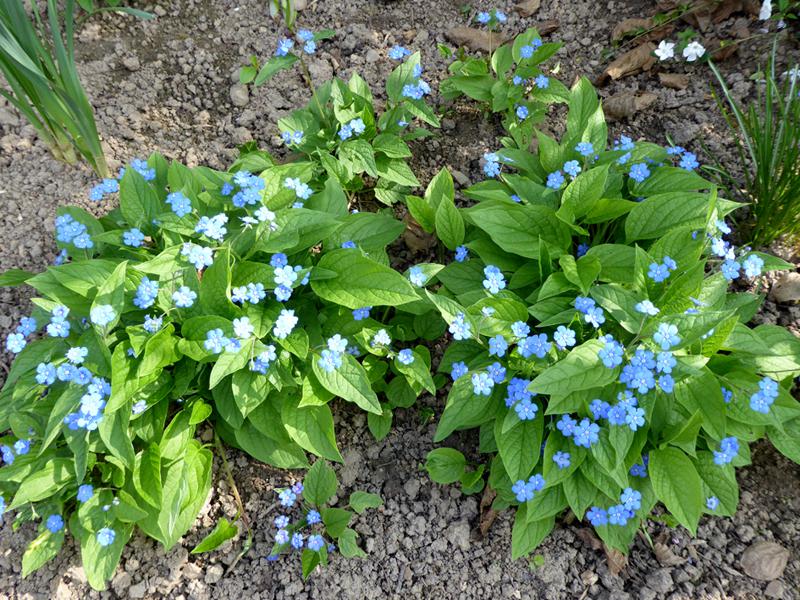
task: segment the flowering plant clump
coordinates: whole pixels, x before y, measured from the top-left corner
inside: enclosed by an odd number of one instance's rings
[[[211,452],[193,437],[197,425],[211,418],[222,439],[263,461],[284,468],[308,468],[306,452],[340,462],[329,401],[337,396],[369,412],[372,431],[385,436],[394,406],[409,406],[424,387],[433,391],[428,350],[403,343],[412,339],[404,323],[383,322],[387,312],[419,298],[410,281],[390,268],[384,248],[402,232],[404,226],[387,213],[349,213],[347,198],[336,179],[315,176],[315,164],[303,161],[277,166],[265,152],[248,152],[227,173],[170,163],[159,155],[133,163],[115,180],[106,180],[91,192],[96,199],[119,190],[119,206],[100,219],[75,206],[59,209],[55,233],[61,250],[56,265],[37,275],[14,269],[0,277],[0,285],[27,284],[39,293],[32,312],[4,342],[7,350],[17,355],[0,396],[0,431],[12,431],[1,439],[0,509],[16,512],[17,521],[43,520],[46,526],[23,558],[23,572],[30,573],[55,555],[63,542],[65,523],[79,543],[89,583],[99,589],[108,581],[135,526],[169,548],[189,529],[208,494],[211,482]],[[381,404],[376,393],[386,390],[389,401]]]
[[[404,48],[397,46],[388,51],[390,56],[403,62],[392,71],[386,82],[387,107],[380,115],[376,114],[371,91],[367,83],[355,72],[347,83],[337,78],[325,83],[314,91],[314,97],[305,107],[278,121],[282,139],[289,148],[302,154],[315,163],[330,177],[335,178],[348,194],[358,194],[366,189],[365,177],[372,180],[371,195],[387,205],[402,201],[405,195],[420,184],[406,161],[412,154],[406,142],[430,135],[429,130],[413,125],[417,119],[433,127],[439,127],[439,119],[424,100],[431,90],[424,78],[419,52],[412,54]]]
[[[500,46],[492,53],[490,58],[464,57],[456,60],[447,68],[451,74],[440,86],[440,93],[444,99],[454,99],[464,95],[485,104],[490,111],[503,115],[503,123],[511,138],[508,144],[521,148],[528,148],[536,125],[545,116],[546,105],[556,102],[566,102],[569,93],[566,87],[554,77],[547,76],[539,66],[561,48],[561,43],[543,43],[536,29],[530,29],[516,37],[513,41]]]
[[[338,485],[335,473],[324,461],[318,460],[309,470],[304,480],[277,492],[281,512],[273,521],[275,529],[274,546],[266,560],[276,561],[283,553],[301,552],[302,575],[306,579],[318,564],[326,565],[329,554],[337,550],[345,557],[366,557],[365,552],[356,544],[357,532],[348,526],[354,512],[360,514],[369,508],[379,508],[383,502],[379,495],[356,490],[349,497],[349,509],[325,506],[337,492]],[[291,512],[300,514],[293,523],[290,517]]]
[[[315,54],[318,48],[318,43],[335,35],[335,30],[322,30],[315,33],[307,29],[300,29],[291,37],[284,37],[279,39],[274,54],[264,65],[260,64],[257,57],[253,55],[249,58],[250,63],[239,69],[239,80],[243,85],[252,83],[254,87],[260,86],[279,72],[293,67],[298,62],[302,62],[304,55],[309,56]]]
[[[490,454],[488,484],[497,492],[494,508],[517,507],[511,550],[515,558],[532,551],[553,528],[555,517],[567,509],[592,524],[608,546],[626,551],[641,524],[660,501],[678,523],[695,533],[701,514],[732,515],[739,500],[734,468],[749,463],[749,443],[766,435],[779,450],[799,463],[800,404],[789,394],[792,378],[800,373],[800,342],[785,329],[774,326],[746,327],[763,298],[756,293],[728,291],[731,280],[757,279],[764,270],[792,268],[779,259],[730,245],[725,217],[739,205],[718,197],[711,184],[692,171],[697,165],[685,151],[621,138],[609,147],[602,109],[591,85],[583,79],[571,90],[566,133],[560,142],[539,133],[538,154],[505,147],[496,152],[498,164],[507,169],[463,192],[477,203],[455,211],[435,229],[454,231],[455,261],[435,273],[442,287],[430,296],[449,325],[453,340],[439,367],[453,380],[434,440],[443,441],[456,430],[480,428],[480,452]],[[464,456],[452,449],[433,450],[426,466],[435,481],[465,483]]]

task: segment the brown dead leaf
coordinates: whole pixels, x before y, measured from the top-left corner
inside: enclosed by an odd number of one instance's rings
[[[744,11],[745,8],[743,0],[725,0],[720,3],[712,14],[712,22],[716,24],[728,19],[732,14]]]
[[[652,105],[659,98],[655,93],[645,92],[639,95],[629,92],[623,92],[614,95],[604,100],[603,105],[604,114],[611,119],[620,120],[630,117]]]
[[[603,547],[603,543],[596,535],[593,530],[587,527],[576,529],[575,532],[578,538],[582,540],[587,546],[593,550],[601,550]]]
[[[548,35],[556,31],[560,28],[560,22],[557,20],[548,20],[539,23],[537,26],[538,33],[542,36]]]
[[[706,46],[712,59],[718,62],[726,60],[738,52],[738,44],[732,44],[728,43],[724,45],[718,40],[710,40]]]
[[[541,0],[526,0],[515,5],[515,9],[521,16],[525,17],[529,17],[532,15],[540,8]]]
[[[492,504],[496,496],[496,492],[491,486],[487,485],[484,489],[481,500],[479,510],[480,514],[479,529],[479,534],[481,537],[485,537],[498,515],[497,511],[492,508]]]
[[[637,32],[642,29],[646,30],[653,26],[653,22],[652,18],[626,18],[615,26],[612,32],[611,37],[612,41],[617,41],[623,38],[628,32]]]
[[[403,219],[406,225],[406,229],[403,233],[403,238],[408,248],[415,254],[428,252],[432,248],[436,246],[437,241],[434,235],[426,232],[408,212]]]
[[[655,64],[656,60],[653,54],[655,47],[653,43],[647,42],[621,55],[610,64],[596,82],[599,85],[604,85],[609,78],[616,80],[626,76],[649,70]]]
[[[661,72],[658,74],[661,85],[665,87],[678,90],[682,90],[688,87],[689,79],[687,75],[676,73],[671,73]]]
[[[496,32],[490,36],[488,31],[467,27],[460,26],[452,28],[445,32],[445,36],[453,43],[459,46],[466,46],[472,50],[489,52],[494,50],[505,42],[505,38]]]
[[[618,576],[621,571],[627,566],[627,557],[618,550],[609,547],[604,545],[608,568],[610,573],[615,576]]]
[[[661,542],[655,542],[653,547],[655,556],[659,563],[663,566],[673,566],[685,563],[686,559],[677,555],[665,544]]]

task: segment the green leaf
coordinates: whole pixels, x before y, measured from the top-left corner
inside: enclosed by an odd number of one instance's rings
[[[489,397],[474,394],[473,387],[469,377],[465,376],[460,378],[454,382],[448,395],[446,406],[438,424],[434,439],[435,443],[441,441],[447,437],[454,431],[458,429],[464,429],[476,427],[492,419],[498,412],[501,404],[499,386],[495,386],[493,395]]]
[[[164,210],[153,187],[135,169],[127,168],[120,183],[119,198],[122,215],[127,223],[133,227],[139,227],[146,231],[152,226],[152,220]]]
[[[381,155],[376,157],[377,175],[383,179],[400,185],[414,188],[420,185],[418,180],[409,166],[403,159],[391,158]]]
[[[556,395],[565,395],[571,392],[601,387],[616,380],[617,369],[609,369],[604,366],[598,357],[598,352],[602,347],[602,343],[597,340],[590,340],[575,348],[561,360],[546,369],[533,380],[528,389],[539,394]]]
[[[716,439],[721,439],[725,437],[726,425],[726,406],[722,396],[720,383],[714,374],[704,367],[701,374],[690,377],[676,384],[674,388],[674,393],[676,400],[691,413],[698,411],[703,415],[702,425],[703,429]]]
[[[371,387],[368,375],[363,366],[350,354],[344,354],[342,358],[342,366],[330,372],[320,367],[315,357],[312,362],[313,371],[322,386],[333,394],[357,405],[365,411],[376,414],[382,414],[382,410],[376,394]]]
[[[450,484],[459,480],[464,472],[467,463],[465,458],[461,452],[451,448],[437,448],[428,453],[426,460],[425,467],[431,479],[436,482],[442,484]]]
[[[191,551],[192,554],[197,554],[214,550],[221,546],[225,542],[235,537],[238,533],[238,526],[230,522],[226,518],[221,517],[211,532],[198,543]]]
[[[281,415],[283,424],[291,439],[305,450],[332,461],[344,462],[336,443],[332,413],[327,404],[299,407],[299,397],[285,398]]]
[[[63,545],[65,537],[65,531],[63,528],[56,533],[52,533],[48,530],[44,531],[28,545],[22,558],[22,577],[24,578],[38,569],[57,555]]]
[[[405,304],[420,299],[409,281],[396,271],[365,256],[355,249],[338,249],[325,254],[312,272],[311,285],[315,293],[323,299],[353,309],[369,306],[395,306]],[[325,278],[319,278],[324,272]]]
[[[358,514],[362,514],[367,508],[377,508],[383,505],[383,499],[377,494],[360,491],[355,491],[350,495],[349,502],[349,507]]]
[[[133,483],[136,490],[142,499],[156,509],[161,508],[162,494],[161,465],[161,456],[158,444],[153,443],[140,453],[136,457],[133,470]]]
[[[372,144],[375,152],[380,152],[391,158],[406,158],[412,155],[408,145],[397,135],[387,133],[383,133],[378,135],[373,139]]]
[[[354,529],[347,528],[342,535],[337,538],[339,549],[342,555],[347,558],[357,557],[364,558],[368,555],[357,545],[357,534]]]
[[[36,502],[53,496],[75,479],[74,470],[72,464],[72,460],[64,458],[55,458],[48,462],[42,467],[34,471],[21,482],[12,501],[8,507],[9,512],[31,502]]]
[[[533,420],[520,420],[515,410],[508,410],[504,419],[495,419],[495,436],[500,456],[506,471],[512,481],[529,478],[539,459],[543,433],[544,420],[543,412],[540,408]]]
[[[432,394],[436,394],[436,387],[430,372],[430,367],[423,357],[419,350],[414,350],[412,353],[414,358],[411,364],[404,364],[395,357],[394,364],[400,373],[404,374],[410,383],[418,384]]]
[[[365,172],[372,177],[378,177],[378,169],[376,165],[375,152],[366,140],[356,139],[346,141],[341,143],[339,151],[339,159],[346,164],[349,164],[353,172],[360,173]]]
[[[5,287],[14,287],[24,283],[31,278],[36,274],[20,269],[8,269],[0,275],[0,286]]]
[[[739,487],[736,479],[734,467],[730,465],[716,465],[712,452],[699,452],[694,462],[703,484],[704,498],[714,496],[718,498],[720,504],[714,512],[710,510],[711,514],[729,516],[733,516],[737,510],[739,499]]]
[[[392,408],[388,405],[382,405],[382,413],[379,415],[372,413],[367,413],[367,421],[368,427],[374,438],[379,441],[385,438],[391,429],[393,418]]]
[[[317,507],[325,505],[336,492],[338,486],[336,476],[334,470],[323,460],[319,458],[308,471],[304,479],[304,488],[303,495],[306,501]]]
[[[693,463],[682,451],[675,448],[651,449],[648,469],[654,490],[657,496],[677,520],[695,536],[703,504],[701,480]]]
[[[658,238],[672,229],[680,227],[704,229],[710,205],[710,198],[709,194],[680,192],[669,192],[652,196],[635,205],[627,216],[625,224],[625,231],[628,241]]]
[[[342,535],[349,524],[352,514],[349,510],[328,507],[320,510],[321,516],[326,529],[326,533],[330,536],[336,538]]]
[[[536,548],[553,529],[555,521],[555,517],[551,516],[538,520],[528,521],[526,505],[522,505],[517,509],[512,530],[512,560],[515,560],[528,554]]]
[[[280,71],[291,68],[297,60],[299,60],[297,56],[293,54],[288,54],[285,56],[274,56],[264,65],[258,73],[253,82],[253,85],[257,87],[261,85]]]
[[[464,241],[465,228],[463,219],[460,212],[455,206],[452,199],[448,198],[442,198],[438,205],[435,215],[435,228],[438,236],[448,249],[453,250]]]
[[[113,329],[119,321],[124,303],[125,279],[126,275],[127,261],[123,261],[117,265],[113,271],[99,288],[92,304],[92,310],[101,305],[111,305],[115,313],[115,317],[105,328],[109,330]]]

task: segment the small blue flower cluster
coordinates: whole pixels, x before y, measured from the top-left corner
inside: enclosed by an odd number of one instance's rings
[[[293,286],[298,279],[300,273],[304,268],[300,265],[292,266],[288,264],[288,257],[283,253],[277,253],[271,257],[270,264],[274,270],[273,282],[276,286],[274,291],[276,299],[281,302],[288,301],[291,297],[294,290]],[[309,282],[310,272],[309,270],[300,282],[300,285],[305,285]]]
[[[38,329],[38,325],[36,319],[32,317],[23,317],[17,327],[14,333],[9,334],[6,340],[6,349],[15,354],[21,352],[27,344],[27,337],[31,335]]]
[[[565,437],[572,438],[573,442],[578,446],[589,448],[599,441],[599,434],[600,428],[597,423],[585,418],[579,423],[568,415],[564,414],[555,426]]]
[[[78,221],[68,214],[62,214],[56,218],[55,222],[56,232],[56,239],[65,244],[71,244],[80,249],[91,249],[94,245],[93,240],[89,234],[86,226]]]
[[[620,495],[619,504],[612,506],[607,510],[593,505],[586,515],[592,525],[596,527],[610,524],[612,525],[625,526],[629,520],[635,516],[635,512],[641,508],[641,493],[627,486]]]
[[[484,161],[483,171],[487,177],[495,178],[500,174],[501,168],[499,162],[500,158],[497,153],[491,152],[493,153],[484,153],[483,157]]]
[[[426,95],[430,93],[431,89],[429,85],[425,80],[421,78],[422,72],[422,66],[417,64],[413,68],[412,76],[417,80],[413,83],[405,84],[402,89],[401,94],[403,97],[415,100],[421,100]]]
[[[31,444],[30,440],[24,439],[19,439],[13,444],[13,448],[4,444],[0,446],[0,456],[5,464],[10,465],[14,462],[15,456],[21,456],[29,453]],[[0,515],[2,515],[3,510],[0,510]]]
[[[584,321],[597,329],[604,323],[606,319],[603,309],[597,305],[593,299],[581,296],[577,296],[573,303],[576,310],[584,315]]]
[[[512,491],[515,495],[517,501],[521,503],[529,501],[533,499],[536,492],[541,491],[544,487],[546,482],[540,474],[533,474],[527,481],[523,480],[519,480],[514,483],[512,487]]]
[[[230,187],[223,186],[221,193],[226,196],[233,193],[232,202],[235,208],[239,208],[256,205],[260,203],[262,198],[262,193],[266,185],[264,180],[248,171],[242,170],[234,174],[232,184],[225,184]],[[234,194],[234,189],[239,188]]]
[[[689,171],[693,171],[700,166],[697,157],[694,153],[690,152],[679,146],[671,146],[666,149],[668,155],[675,157],[680,157],[679,163],[679,167]]]
[[[327,347],[322,350],[320,359],[318,360],[318,364],[321,369],[327,372],[333,372],[342,366],[342,358],[348,347],[348,340],[339,334],[336,334],[327,340]]]
[[[192,207],[191,200],[180,191],[172,192],[167,195],[166,201],[170,206],[173,212],[179,217],[183,217],[191,213],[193,209]]]
[[[286,178],[284,181],[284,188],[289,189],[294,190],[297,200],[292,207],[296,208],[302,208],[305,200],[309,199],[313,193],[313,189],[305,183],[301,182],[299,178]]]
[[[397,60],[402,60],[407,57],[411,55],[411,53],[408,49],[404,47],[399,45],[395,45],[388,51],[388,55],[390,59]]]
[[[719,220],[715,223],[719,234],[713,236],[709,236],[711,240],[711,252],[723,260],[721,267],[721,272],[727,281],[732,281],[740,277],[740,271],[744,268],[745,277],[754,278],[760,276],[765,263],[762,258],[756,254],[749,254],[749,247],[743,250],[742,255],[748,254],[743,261],[737,260],[736,248],[729,242],[723,239],[723,235],[731,233],[731,229],[723,220]]]
[[[645,425],[644,410],[638,406],[638,400],[630,391],[626,390],[617,394],[618,402],[613,406],[606,402],[600,399],[593,400],[590,404],[590,409],[595,419],[607,419],[609,424],[617,426],[628,426],[633,432]]]
[[[504,12],[493,8],[491,11],[481,11],[477,13],[476,18],[477,22],[486,25],[492,25],[496,23],[504,23],[507,21],[507,17]]]
[[[276,561],[282,551],[290,549],[299,550],[305,548],[318,553],[326,544],[324,537],[319,533],[302,534],[302,530],[309,528],[313,532],[313,526],[322,524],[322,517],[319,511],[312,509],[304,509],[299,499],[304,490],[303,482],[297,482],[289,488],[281,490],[278,495],[280,505],[286,509],[292,509],[297,505],[305,514],[293,524],[289,516],[284,514],[278,515],[273,522],[276,529],[275,540],[275,547],[267,557],[268,561]],[[327,551],[332,552],[337,548],[332,544],[327,544]]]
[[[343,141],[348,139],[355,135],[358,136],[362,134],[366,130],[365,124],[361,118],[356,118],[342,125],[338,134],[339,138]]]
[[[506,287],[506,282],[500,269],[493,265],[489,265],[484,268],[485,278],[482,283],[484,288],[491,294],[497,294],[498,292]]]
[[[773,403],[778,396],[778,385],[776,381],[768,377],[764,377],[759,383],[759,390],[750,396],[750,408],[758,413],[768,414]]]
[[[509,382],[507,386],[507,395],[504,402],[509,409],[512,405],[520,420],[533,420],[538,412],[539,406],[532,399],[537,395],[528,390],[531,380],[514,377]]]
[[[466,321],[466,317],[464,313],[457,313],[449,326],[449,332],[453,335],[453,339],[457,341],[469,339],[472,335],[470,323]]]
[[[715,464],[722,466],[722,465],[729,464],[737,455],[739,451],[739,443],[736,437],[731,436],[722,439],[720,443],[719,449],[713,452]]]
[[[649,265],[649,269],[647,274],[650,279],[657,283],[660,283],[664,281],[670,276],[671,272],[677,269],[677,264],[673,259],[668,256],[664,256],[662,263],[658,263],[654,262]]]
[[[119,190],[119,181],[112,178],[105,178],[98,184],[92,187],[89,194],[89,198],[93,201],[98,202],[102,200],[106,195],[118,192]]]

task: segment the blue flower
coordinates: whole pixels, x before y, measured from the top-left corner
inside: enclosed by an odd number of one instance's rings
[[[736,437],[731,436],[722,439],[720,443],[719,451],[714,451],[714,462],[718,465],[724,465],[729,463],[738,455],[739,449],[739,443]]]
[[[621,166],[626,164],[632,157],[632,153],[628,152],[618,158],[617,160],[617,164]]]
[[[275,52],[275,56],[282,57],[287,55],[291,51],[294,46],[294,41],[290,39],[286,38],[281,38],[278,43],[277,48]]]
[[[322,549],[325,545],[324,538],[318,534],[310,535],[307,541],[307,545],[308,549],[314,551],[318,551]]]
[[[12,333],[7,336],[6,342],[6,349],[11,352],[15,354],[19,353],[24,349],[27,344],[25,337],[19,333]]]
[[[625,151],[632,150],[635,146],[634,142],[630,137],[625,135],[621,135],[619,139],[614,141],[614,150],[620,150]]]
[[[496,384],[502,383],[505,379],[506,374],[506,370],[499,362],[495,362],[487,367],[487,371],[489,375]]]
[[[420,287],[424,287],[427,279],[421,267],[417,266],[412,266],[409,271],[409,279],[414,286]]]
[[[533,420],[536,416],[538,409],[538,405],[534,403],[528,398],[524,398],[514,405],[514,409],[519,419],[523,421],[528,420]]]
[[[554,171],[547,176],[546,186],[551,189],[556,190],[560,189],[563,184],[565,179],[561,171]]]
[[[715,496],[711,496],[706,499],[706,505],[707,509],[711,511],[715,511],[718,508],[719,504],[719,499]]]
[[[641,183],[651,175],[650,171],[645,163],[637,163],[632,165],[629,172],[629,176],[636,182]]]
[[[529,111],[527,107],[523,105],[521,105],[516,108],[516,114],[519,120],[523,120],[527,118],[529,115]]]
[[[181,250],[181,255],[185,257],[198,271],[213,264],[213,250],[210,248],[197,245],[193,243],[184,243]]]
[[[488,24],[491,19],[491,15],[487,12],[483,11],[479,11],[476,17],[477,21],[482,24]]]
[[[342,354],[328,349],[323,349],[321,353],[321,357],[318,361],[318,366],[324,371],[330,373],[342,366]]]
[[[592,143],[588,142],[581,142],[576,145],[575,150],[577,152],[582,156],[587,157],[594,155],[595,151]]]
[[[530,45],[526,44],[520,48],[520,54],[521,58],[526,59],[531,58],[536,50]]]
[[[494,380],[485,372],[481,372],[479,373],[474,373],[471,378],[474,394],[481,395],[490,396],[494,386]]]
[[[83,503],[87,501],[92,498],[94,491],[92,485],[88,484],[82,484],[78,489],[76,497],[77,501]]]
[[[670,275],[669,268],[665,264],[651,263],[649,266],[648,277],[657,283],[660,283],[667,279]]]
[[[166,201],[177,216],[182,217],[192,212],[192,207],[190,199],[185,196],[182,192],[178,191],[179,192],[172,192],[167,196]]]
[[[644,300],[635,304],[634,309],[638,312],[651,316],[659,314],[660,310],[649,300]]]
[[[764,265],[764,261],[757,255],[751,253],[743,262],[744,272],[747,277],[752,278],[761,275]]]
[[[517,321],[512,324],[511,329],[513,336],[517,338],[520,338],[528,336],[530,332],[530,328],[525,322],[521,321]]]
[[[135,247],[141,247],[143,243],[145,237],[143,233],[137,228],[133,228],[124,232],[123,233],[123,243],[128,246]]]
[[[622,504],[611,506],[608,510],[608,521],[610,524],[622,526],[626,525],[629,515],[629,511]]]
[[[733,396],[733,392],[724,387],[721,387],[721,391],[723,398],[724,402],[727,404],[731,402]]]
[[[579,162],[576,160],[571,160],[564,163],[563,170],[572,177],[575,178],[580,173],[582,169]]]
[[[568,415],[564,414],[561,418],[556,425],[557,429],[566,437],[571,437],[573,434],[577,425],[577,421],[573,419]]]
[[[584,315],[584,320],[595,328],[599,328],[606,320],[602,308],[596,306],[589,309]]]
[[[632,465],[629,471],[630,475],[636,477],[643,478],[647,477],[647,469],[645,463],[637,463]]]
[[[355,309],[352,312],[354,320],[358,321],[366,319],[370,317],[370,312],[372,308],[371,306]]]
[[[156,171],[155,168],[150,168],[145,160],[139,159],[138,158],[131,161],[130,166],[138,173],[147,181],[151,181],[155,179],[156,175]]]
[[[464,313],[457,313],[449,326],[449,331],[453,336],[453,338],[457,341],[465,340],[471,338],[471,328],[469,322],[466,321]]]
[[[571,458],[570,453],[561,451],[554,453],[552,460],[557,466],[560,470],[567,468],[571,465]]]
[[[404,47],[399,45],[395,45],[389,50],[388,55],[391,59],[396,60],[401,60],[411,54],[409,50]]]
[[[93,307],[90,311],[90,319],[93,324],[104,327],[111,323],[116,318],[117,314],[113,307],[107,304],[101,304]]]
[[[512,81],[513,85],[518,86],[522,84],[524,80],[521,76],[517,75],[513,75]]]
[[[304,536],[298,532],[294,532],[291,537],[291,546],[296,549],[301,549],[304,544]]]
[[[678,334],[678,330],[677,326],[673,324],[661,323],[653,336],[653,340],[664,350],[668,350],[672,347],[680,343],[681,338]]]
[[[499,174],[501,169],[499,162],[499,156],[495,153],[484,153],[483,158],[485,162],[483,169],[486,176],[496,178]]]
[[[456,248],[455,255],[455,260],[458,262],[465,262],[468,258],[468,247],[461,245]]]
[[[405,365],[409,365],[413,363],[415,358],[412,350],[408,349],[403,349],[398,353],[397,358],[400,363]]]
[[[7,445],[0,445],[0,454],[4,463],[8,465],[12,465],[15,459],[12,449]]]
[[[489,265],[484,268],[485,278],[482,283],[484,288],[492,294],[497,294],[502,289],[506,288],[506,283],[503,274],[496,266]]]
[[[668,374],[671,373],[673,368],[677,365],[677,361],[671,352],[662,352],[658,354],[656,362],[656,368],[659,372]]]
[[[685,152],[682,157],[678,165],[685,170],[692,171],[699,167],[699,162],[698,162],[695,154],[690,152]]]
[[[205,216],[201,217],[195,229],[196,232],[216,241],[221,242],[227,232],[225,225],[228,221],[227,215],[223,213],[220,213],[211,217]]]
[[[521,356],[526,359],[533,355],[540,359],[545,357],[550,350],[552,345],[548,340],[546,334],[542,333],[542,334],[530,336],[522,340],[518,344],[518,351]]]
[[[588,419],[584,418],[579,424],[575,426],[572,436],[575,444],[586,448],[590,448],[594,444],[598,442],[599,438],[599,424],[592,422]]]
[[[662,375],[658,378],[658,384],[661,389],[666,393],[672,393],[674,389],[674,380],[671,375],[666,374]]]
[[[51,363],[42,363],[37,364],[36,382],[42,385],[52,385],[56,379],[56,367]]]
[[[578,311],[585,314],[590,310],[596,306],[596,304],[594,300],[590,298],[581,296],[577,296],[573,302],[573,304]]]
[[[133,405],[131,410],[133,415],[138,415],[146,411],[148,405],[146,400],[140,400]]]
[[[391,343],[391,338],[385,329],[381,329],[374,335],[371,341],[371,345],[374,347],[379,346],[389,346]]]
[[[645,424],[644,414],[645,414],[643,409],[638,407],[631,407],[627,409],[625,420],[629,427],[633,431],[637,431],[637,429]]]
[[[508,343],[502,335],[499,334],[489,339],[488,343],[489,345],[489,355],[492,356],[503,357],[508,349]]]
[[[608,521],[608,516],[607,511],[603,509],[595,506],[592,506],[590,510],[586,514],[586,516],[589,520],[592,525],[596,527],[607,525]]]
[[[553,335],[553,339],[559,349],[563,350],[576,344],[576,335],[574,331],[565,327],[561,324]]]
[[[297,499],[297,495],[290,489],[282,489],[278,494],[279,499],[279,503],[284,507],[288,508],[292,507]]]
[[[115,531],[112,528],[104,527],[97,532],[96,537],[97,542],[102,546],[105,547],[109,546],[114,543],[116,535]]]
[[[154,303],[158,295],[159,289],[159,282],[150,280],[147,276],[141,278],[141,280],[133,301],[134,305],[142,309],[150,308]]]
[[[536,86],[541,89],[547,89],[550,83],[549,78],[541,74],[536,77],[534,81]]]
[[[46,526],[49,531],[54,534],[62,530],[64,526],[64,522],[62,516],[58,514],[52,514],[47,518],[46,522]]]
[[[78,365],[82,364],[88,355],[88,348],[84,347],[73,347],[68,350],[65,356],[69,362]]]
[[[193,305],[197,297],[197,293],[186,286],[181,286],[177,291],[172,294],[172,299],[177,308],[188,308]]]
[[[215,354],[221,353],[230,340],[224,335],[224,330],[218,328],[207,331],[206,338],[204,342],[204,348],[209,351]]]
[[[306,522],[310,525],[316,524],[322,521],[320,513],[318,511],[311,509],[313,510],[309,510],[306,516]],[[285,527],[286,525],[282,526]]]
[[[276,532],[275,539],[275,543],[280,546],[287,544],[289,540],[289,532],[285,529],[280,529]]]
[[[507,17],[504,12],[503,12],[499,10],[495,10],[494,12],[494,16],[497,21],[501,23],[505,23],[507,21]]]
[[[454,382],[456,380],[468,373],[469,370],[467,366],[464,362],[459,361],[453,363],[451,367],[451,377]]]
[[[642,496],[640,492],[629,487],[628,487],[623,490],[620,497],[620,501],[626,509],[633,511],[641,509],[641,502]]]
[[[295,315],[294,310],[287,310],[281,310],[280,314],[276,320],[272,332],[275,337],[279,339],[285,339],[292,331],[298,322],[300,320]]]
[[[149,315],[146,315],[144,320],[143,327],[148,333],[155,333],[162,328],[163,317],[159,316],[154,318]]]
[[[728,259],[723,262],[721,268],[722,273],[725,279],[729,281],[733,281],[739,277],[740,273],[741,266],[739,262],[732,259]]]

